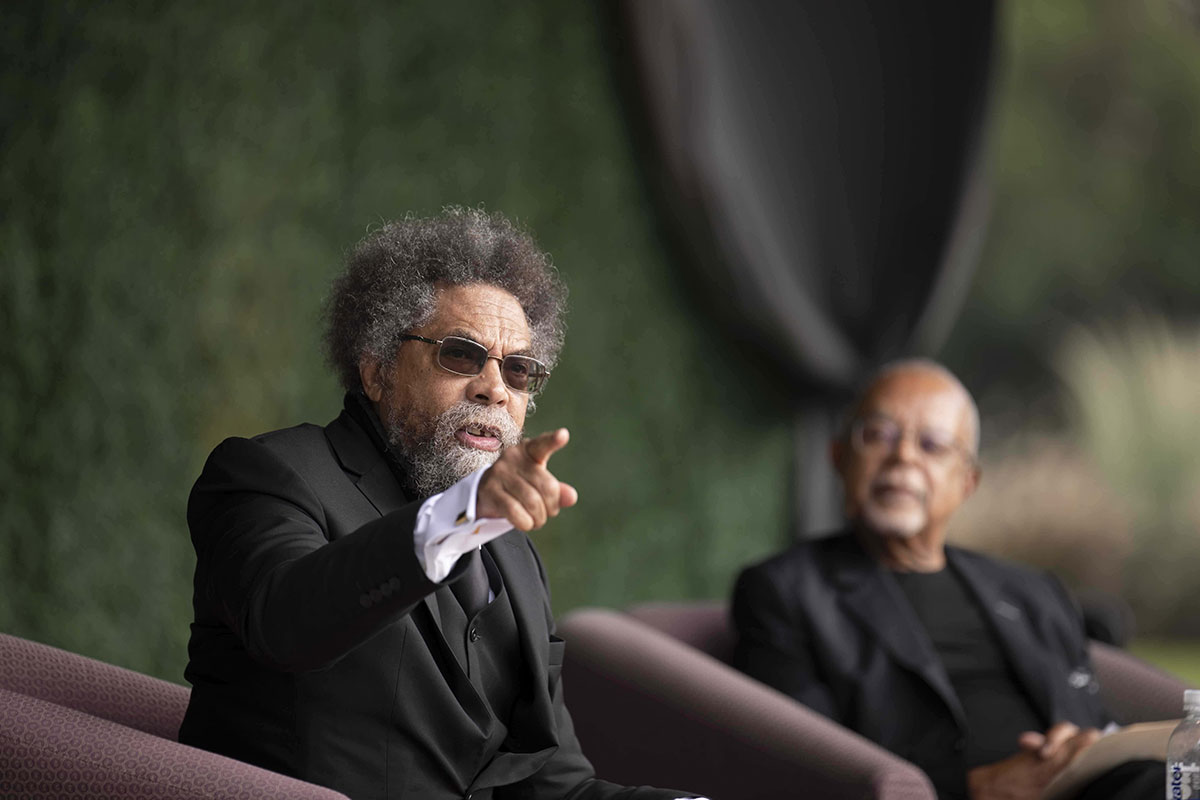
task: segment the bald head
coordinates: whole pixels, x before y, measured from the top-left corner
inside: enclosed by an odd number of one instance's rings
[[[938,564],[950,516],[973,491],[980,476],[976,460],[979,437],[979,414],[969,392],[953,374],[932,360],[904,360],[886,365],[875,374],[853,408],[845,434],[833,442],[832,456],[844,489],[846,516],[864,533],[892,548],[896,557],[915,550],[930,556],[926,564]]]
[[[847,421],[847,427],[859,416],[861,411],[874,395],[887,392],[895,383],[919,382],[930,389],[956,393],[961,400],[966,413],[963,443],[973,455],[977,455],[980,437],[980,421],[978,409],[971,394],[957,377],[948,369],[932,359],[920,358],[911,358],[889,362],[872,374],[854,405]]]

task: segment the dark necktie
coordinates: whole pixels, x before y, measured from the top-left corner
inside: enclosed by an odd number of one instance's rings
[[[488,604],[489,586],[489,581],[479,548],[475,549],[459,558],[470,559],[465,573],[451,584],[450,588],[469,619]]]

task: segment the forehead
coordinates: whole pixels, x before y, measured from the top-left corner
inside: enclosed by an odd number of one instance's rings
[[[884,415],[904,424],[959,432],[967,424],[969,401],[960,386],[937,372],[925,370],[911,370],[892,373],[884,376],[869,389],[858,408],[858,416]]]
[[[529,346],[530,331],[522,305],[511,293],[497,287],[484,284],[468,284],[452,286],[439,286],[437,305],[434,315],[422,329],[439,336],[457,333],[468,335],[484,344],[491,345],[502,344],[509,348]]]

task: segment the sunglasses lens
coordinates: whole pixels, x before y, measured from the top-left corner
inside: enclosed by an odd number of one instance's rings
[[[503,364],[503,376],[505,383],[514,389],[525,392],[534,393],[539,391],[547,375],[544,365],[534,359],[525,356],[512,355],[505,357]]]
[[[481,345],[472,341],[456,337],[446,337],[442,342],[439,354],[439,364],[444,368],[457,374],[473,376],[479,374],[482,370],[487,358],[487,350]]]
[[[475,376],[481,374],[489,357],[487,347],[468,339],[450,336],[442,340],[438,356],[439,365],[449,371],[460,375]],[[516,390],[533,394],[540,390],[549,374],[542,362],[527,356],[511,355],[503,358],[501,369],[504,382],[510,387]]]

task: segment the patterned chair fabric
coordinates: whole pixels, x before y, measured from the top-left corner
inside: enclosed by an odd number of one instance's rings
[[[162,738],[175,740],[188,703],[189,690],[182,686],[47,645],[0,633],[0,687],[106,719]]]
[[[0,633],[0,794],[0,798],[105,798],[158,800],[168,798],[265,798],[269,800],[346,800],[341,794],[176,742],[177,732],[190,692],[184,687],[41,644]]]
[[[1183,717],[1183,690],[1194,687],[1116,647],[1098,642],[1092,642],[1089,651],[1100,687],[1100,696],[1105,706],[1118,722],[1123,724]]]

